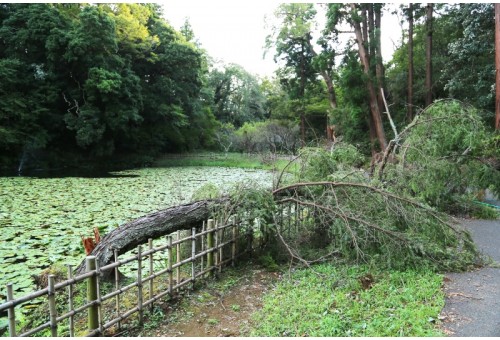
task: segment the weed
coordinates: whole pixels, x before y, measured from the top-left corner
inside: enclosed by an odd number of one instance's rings
[[[236,312],[239,312],[241,309],[240,305],[237,305],[233,304],[232,306],[231,304],[231,309]]]
[[[219,320],[217,319],[208,319],[207,321],[208,325],[213,326],[217,325],[219,322]]]
[[[442,335],[429,320],[436,320],[438,315],[444,304],[444,296],[440,289],[443,277],[426,270],[401,272],[397,271],[382,272],[362,266],[336,266],[325,264],[308,269],[295,271],[290,280],[279,283],[275,289],[264,298],[264,307],[254,315],[255,323],[252,336],[413,336],[438,336]],[[370,285],[365,285],[365,278],[370,277]],[[345,283],[341,286],[335,285],[340,279]]]

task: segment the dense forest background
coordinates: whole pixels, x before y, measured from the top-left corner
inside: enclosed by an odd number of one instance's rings
[[[20,170],[24,167],[53,167],[109,163],[126,160],[131,166],[148,164],[161,153],[206,149],[250,152],[265,151],[291,153],[305,145],[331,142],[334,136],[354,145],[364,154],[373,155],[385,148],[389,140],[417,114],[434,100],[453,97],[477,108],[487,127],[494,129],[495,88],[494,5],[476,3],[472,4],[406,4],[390,13],[380,4],[334,4],[322,5],[327,18],[319,39],[313,39],[312,31],[318,15],[315,4],[282,4],[275,10],[276,23],[270,31],[266,44],[281,66],[273,78],[260,79],[238,65],[216,62],[200,46],[188,22],[177,31],[162,16],[162,7],[156,4],[0,4],[0,167]],[[391,61],[383,63],[381,53],[381,15],[397,15],[408,24],[409,30],[402,30],[402,40]],[[392,127],[386,111],[389,110],[396,129]]]

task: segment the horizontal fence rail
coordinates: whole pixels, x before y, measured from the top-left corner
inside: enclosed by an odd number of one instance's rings
[[[108,329],[120,330],[124,320],[137,313],[139,325],[143,324],[144,312],[148,310],[152,311],[155,302],[166,297],[171,297],[189,284],[192,290],[196,281],[220,272],[229,264],[234,265],[238,257],[252,251],[253,230],[247,226],[242,234],[243,224],[234,217],[226,224],[217,223],[212,219],[199,228],[192,228],[184,237],[180,231],[165,237],[167,243],[153,248],[153,240],[148,240],[147,249],[143,250],[143,246],[137,246],[137,254],[119,260],[117,250],[114,251],[114,262],[101,267],[94,255],[86,257],[86,273],[74,277],[72,267],[68,266],[67,280],[55,283],[56,275],[48,275],[48,286],[25,296],[14,298],[14,288],[11,283],[6,286],[6,302],[0,304],[0,313],[7,313],[9,337],[32,336],[44,330],[50,330],[50,336],[89,336],[104,335]],[[16,309],[28,302],[38,301],[45,296],[49,312],[47,321],[28,330],[23,329],[17,334]],[[120,269],[127,269],[136,274],[133,282],[123,279]],[[130,306],[130,300],[125,305],[124,294],[134,290],[134,306]],[[115,274],[104,278],[103,273]],[[86,322],[86,327],[81,326],[82,320]],[[81,322],[77,331],[77,321]],[[166,275],[166,280],[160,278]]]

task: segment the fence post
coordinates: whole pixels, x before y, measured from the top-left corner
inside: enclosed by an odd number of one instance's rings
[[[210,218],[207,222],[207,230],[209,231],[207,235],[207,249],[209,249],[213,248],[214,244],[214,237],[213,233],[214,225],[214,220]],[[214,257],[213,250],[210,250],[207,254],[207,269],[211,270],[214,264]]]
[[[237,243],[238,239],[237,234],[237,220],[236,216],[232,216],[231,218],[232,226],[232,259],[231,263],[234,268],[235,265],[237,248]]]
[[[191,254],[192,262],[191,261],[192,267],[192,274],[191,272],[192,280],[192,289],[194,289],[195,285],[196,271],[195,266],[196,246],[196,229],[194,226],[192,229],[192,250]]]
[[[142,328],[143,322],[143,297],[142,266],[142,247],[140,244],[138,247],[138,255],[137,253],[138,259],[137,276],[138,298],[138,302],[139,320],[139,324]]]
[[[220,260],[219,257],[219,246],[221,242],[220,243],[219,227],[220,223],[221,222],[217,221],[215,223],[215,230],[214,234],[215,238],[215,242],[214,261],[214,268],[215,266],[213,273],[217,275],[217,269],[219,265]]]
[[[49,275],[48,278],[48,299],[49,311],[49,315],[51,334],[52,337],[57,337],[57,314],[55,296],[55,276],[53,275]]]
[[[154,266],[153,253],[150,253],[149,258],[149,276],[152,276],[154,271]],[[150,278],[149,283],[149,298],[152,299],[154,294],[153,293],[154,285],[153,278]],[[148,245],[149,251],[153,251],[153,241],[150,237],[148,240]],[[154,309],[154,302],[152,301],[150,305],[150,311],[152,312]]]
[[[292,215],[291,217],[292,210],[291,209],[292,203],[289,203],[288,206],[288,229],[287,227],[288,235],[289,239],[290,238],[291,224]]]
[[[217,232],[218,236],[217,235],[219,249],[218,252],[218,270],[220,274],[222,272],[223,252],[223,248],[225,248],[221,245],[224,243],[224,234],[226,229],[221,229]],[[220,224],[223,225],[224,225],[222,218],[221,217]]]
[[[168,245],[167,249],[168,255],[168,275],[169,295],[172,296],[173,280],[173,276],[172,265],[173,261],[172,256],[172,237],[170,234],[168,237]]]
[[[115,270],[115,290],[118,291],[119,289],[119,273],[118,266],[116,266],[114,272]],[[116,309],[116,313],[117,317],[120,316],[120,294],[117,294],[116,297],[115,301]],[[117,249],[113,249],[114,257],[114,262],[117,263],[118,261],[118,251]],[[117,325],[118,329],[121,329],[121,321],[118,321]]]
[[[16,330],[15,311],[15,307],[12,307],[8,308],[8,316],[9,332],[9,336],[12,337],[16,337]],[[13,287],[12,283],[8,283],[6,289],[7,287],[7,301],[11,301],[14,300],[13,291]]]
[[[69,312],[73,312],[73,290],[73,284],[68,285],[68,308]],[[70,337],[74,337],[74,315],[69,316],[69,335]],[[68,265],[68,278],[70,281],[73,277],[72,266]]]
[[[205,237],[206,236],[202,235],[201,240],[201,251],[202,253],[205,249]],[[204,269],[204,256],[202,256],[201,259],[201,266],[200,271],[202,272]],[[202,228],[202,233],[204,233],[206,229],[205,225],[205,221],[203,221]]]
[[[99,327],[98,314],[98,307],[96,303],[88,308],[88,328],[89,332],[93,331]],[[89,302],[97,300],[97,282],[96,275],[93,275],[87,279],[87,301]],[[86,272],[96,271],[96,256],[88,256],[86,259]]]
[[[182,262],[181,261],[181,244],[179,243],[177,243],[176,248],[176,263]],[[179,265],[176,269],[176,284],[178,285],[180,282],[180,267]],[[178,242],[181,238],[181,234],[179,229],[176,233],[176,239]],[[180,288],[177,288],[177,292],[179,292]]]

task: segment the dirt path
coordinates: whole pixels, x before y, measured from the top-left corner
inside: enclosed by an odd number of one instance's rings
[[[205,288],[194,292],[189,296],[184,297],[180,303],[176,305],[168,304],[164,306],[166,315],[162,322],[145,328],[138,334],[133,336],[148,336],[175,337],[179,336],[196,337],[219,336],[247,336],[252,322],[251,315],[262,306],[261,298],[266,291],[271,288],[272,282],[280,277],[277,273],[268,272],[262,269],[249,267],[245,272],[239,272],[233,277],[226,277],[217,282],[213,282]]]
[[[496,265],[465,273],[450,273],[445,276],[446,305],[441,314],[444,318],[442,326],[447,334],[453,336],[500,336],[500,269],[498,265],[500,261],[500,220],[468,220],[462,219],[462,224],[470,230],[473,238],[480,250],[497,262]]]

